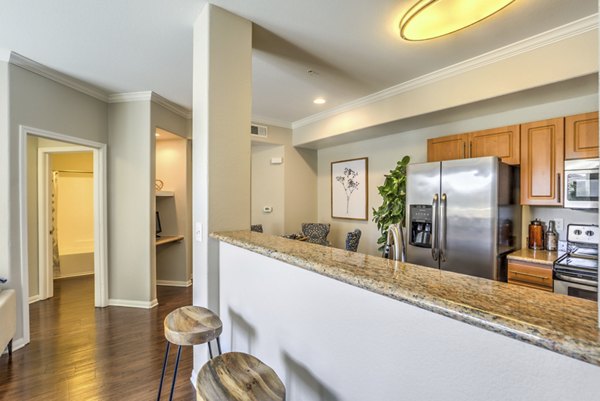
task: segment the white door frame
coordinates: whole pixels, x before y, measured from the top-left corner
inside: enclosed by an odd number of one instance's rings
[[[28,135],[60,141],[91,148],[94,156],[94,253],[95,289],[95,307],[108,307],[108,282],[107,249],[108,216],[107,211],[107,145],[102,143],[79,138],[31,127],[19,125],[19,183],[20,213],[19,220],[21,237],[20,243],[21,268],[23,305],[29,305],[28,243],[27,182],[27,139]],[[25,343],[29,343],[30,339],[29,316],[29,307],[23,307],[23,334]]]
[[[43,300],[53,296],[53,250],[51,244],[50,235],[52,215],[51,208],[51,192],[50,185],[51,173],[50,158],[51,154],[60,153],[70,153],[93,152],[93,148],[76,145],[68,147],[46,147],[42,148],[38,147],[38,174],[37,178],[38,196],[38,257],[39,279],[39,299]],[[94,274],[96,269],[94,266]]]

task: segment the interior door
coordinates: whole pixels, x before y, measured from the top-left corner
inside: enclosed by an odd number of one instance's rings
[[[497,178],[498,160],[495,156],[462,160],[458,160],[442,162],[441,170],[442,178],[441,182],[440,215],[440,265],[441,269],[495,280],[496,264],[496,224],[498,214],[497,207]]]

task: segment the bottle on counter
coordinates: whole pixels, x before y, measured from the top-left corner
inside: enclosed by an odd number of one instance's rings
[[[545,249],[549,251],[556,251],[558,246],[558,234],[555,229],[555,224],[554,220],[550,220],[548,224],[548,228],[545,234]]]
[[[529,239],[528,244],[530,249],[537,250],[544,250],[544,235],[542,222],[537,218],[529,223]]]

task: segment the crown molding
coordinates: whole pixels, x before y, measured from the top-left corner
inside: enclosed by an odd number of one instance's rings
[[[9,63],[22,68],[75,90],[107,103],[108,98],[107,93],[100,89],[94,86],[69,76],[12,51],[10,50]]]
[[[187,119],[192,119],[192,111],[171,101],[152,91],[139,91],[141,92],[118,93],[109,95],[108,99],[108,103],[118,103],[140,101],[151,101],[180,116]]]
[[[139,92],[133,92],[121,93],[109,94],[107,103],[119,103],[139,101],[148,101],[152,100],[152,91],[141,91]]]
[[[438,81],[454,76],[525,53],[594,30],[598,28],[598,13],[592,15],[542,33],[494,50],[416,78],[374,93],[320,113],[295,121],[291,125],[293,130],[334,116],[361,107],[366,106]]]
[[[192,110],[171,101],[154,92],[152,92],[151,100],[155,103],[160,105],[166,109],[184,118],[188,119],[192,119]]]
[[[293,128],[292,127],[292,123],[288,121],[281,120],[258,115],[252,115],[252,123],[255,123],[261,125],[266,125],[279,127],[289,129]]]

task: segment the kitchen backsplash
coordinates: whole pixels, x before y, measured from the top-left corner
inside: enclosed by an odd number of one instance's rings
[[[554,220],[557,218],[563,219],[563,226],[561,231],[557,230],[559,236],[559,240],[566,240],[567,224],[598,224],[598,210],[579,210],[553,207],[531,206],[530,208],[530,216],[531,220],[537,218],[544,222],[544,228],[547,229],[548,220]],[[523,220],[523,225],[526,226],[531,222]]]

